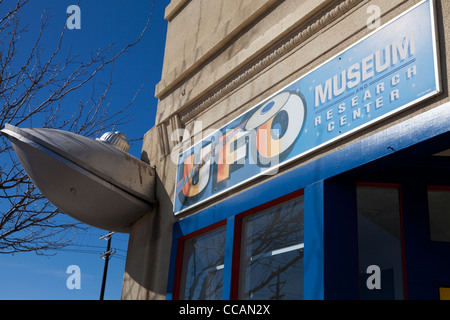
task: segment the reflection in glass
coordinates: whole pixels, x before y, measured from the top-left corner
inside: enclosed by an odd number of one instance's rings
[[[239,282],[239,299],[283,300],[303,299],[303,223],[304,207],[303,196],[256,214],[243,217],[242,228],[242,237]]]
[[[397,188],[371,187],[359,186],[357,190],[358,234],[359,264],[360,270],[360,296],[362,300],[369,299],[403,299],[403,272],[402,263],[401,224],[399,200],[399,193]],[[369,266],[378,266],[380,271],[378,276],[373,272],[367,272]],[[381,285],[381,289],[372,288],[372,284],[378,280]]]
[[[450,242],[450,190],[442,190],[431,188],[428,190],[428,194],[429,216],[430,223],[431,241],[441,241]]]
[[[224,263],[225,233],[225,228],[220,228],[200,236],[187,239],[184,243],[184,248],[181,283],[180,294],[180,300],[218,300],[222,298],[223,275]]]

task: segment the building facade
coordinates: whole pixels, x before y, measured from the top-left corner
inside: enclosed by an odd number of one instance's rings
[[[131,226],[122,299],[444,299],[450,286],[450,106],[448,77],[450,44],[450,2],[443,0],[282,0],[172,0],[166,9],[168,25],[162,80],[156,87],[158,102],[155,126],[144,136],[142,160],[155,166],[157,207]]]

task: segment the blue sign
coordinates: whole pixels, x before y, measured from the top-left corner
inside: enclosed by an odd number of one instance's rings
[[[261,175],[275,174],[281,166],[409,107],[440,92],[437,44],[433,1],[428,0],[420,3],[294,82],[271,97],[182,153],[178,160],[174,205],[174,213],[180,213]]]

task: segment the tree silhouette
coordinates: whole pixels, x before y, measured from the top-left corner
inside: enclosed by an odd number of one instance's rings
[[[21,14],[31,0],[17,0],[11,8],[4,2],[0,1],[0,73],[0,129],[9,123],[15,126],[37,124],[41,127],[61,129],[88,136],[95,137],[109,128],[128,122],[127,110],[140,90],[138,87],[136,94],[132,100],[118,111],[112,112],[110,106],[113,64],[123,55],[140,41],[148,25],[148,20],[140,35],[136,35],[136,40],[120,49],[112,44],[91,54],[89,58],[82,58],[70,48],[69,50],[63,46],[66,30],[66,25],[62,30],[55,48],[44,47],[46,28],[49,24],[49,13],[42,11],[40,28],[33,43],[29,47],[23,39],[30,34],[30,28],[21,21]],[[59,211],[39,192],[21,167],[7,139],[2,136],[0,143],[0,253],[9,253],[33,251],[39,254],[48,254],[47,249],[61,248],[71,242],[71,238],[66,236],[75,228],[83,226],[71,221],[64,223],[55,219]],[[85,97],[81,103],[67,114],[66,98],[72,97],[88,86],[92,87],[90,96]],[[100,71],[111,71],[108,83],[102,85],[99,93],[95,83]]]

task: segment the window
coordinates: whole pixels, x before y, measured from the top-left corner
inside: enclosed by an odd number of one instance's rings
[[[272,299],[303,299],[303,254],[304,238],[303,234],[304,214],[304,201],[303,190],[299,190],[245,212],[230,216],[226,219],[202,229],[196,230],[194,225],[189,226],[193,232],[183,236],[178,239],[172,298],[183,300],[253,299],[267,300]]]
[[[450,188],[446,187],[428,187],[428,196],[429,218],[430,224],[431,240],[436,241],[443,241],[450,242]]]
[[[242,229],[240,253],[239,287],[238,298],[243,299],[274,300],[286,299],[290,300],[303,298],[303,219],[304,209],[303,196],[302,196],[255,214],[244,216],[242,220]]]
[[[387,299],[391,300],[404,298],[403,287],[402,233],[401,230],[401,215],[399,201],[399,191],[398,187],[358,186],[357,190],[358,232],[358,242],[360,277],[360,299]],[[378,281],[379,287],[375,286]]]
[[[197,236],[190,237],[184,240],[184,245],[180,286],[179,299],[184,300],[218,300],[222,298],[224,259],[225,237],[226,231],[225,227],[221,227]]]

